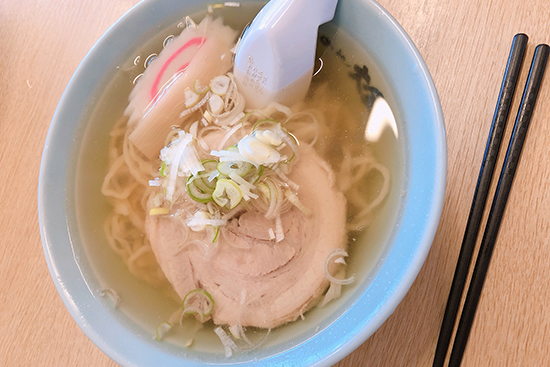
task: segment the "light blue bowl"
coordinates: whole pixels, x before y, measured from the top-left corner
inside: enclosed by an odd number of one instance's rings
[[[103,90],[116,87],[116,69],[129,60],[143,43],[160,31],[161,25],[174,24],[184,15],[204,10],[206,2],[198,0],[147,0],[138,4],[108,30],[87,55],[72,78],[58,106],[45,143],[39,181],[39,221],[45,255],[53,280],[66,306],[77,323],[93,342],[116,362],[124,366],[187,366],[224,365],[285,366],[329,366],[339,361],[370,337],[395,309],[415,279],[429,250],[439,221],[444,195],[446,171],[446,144],[443,119],[437,93],[425,64],[413,43],[395,20],[376,2],[368,0],[341,0],[334,21],[347,30],[373,58],[392,92],[395,108],[403,124],[404,140],[404,181],[397,190],[406,192],[394,210],[395,229],[384,239],[387,243],[373,271],[363,274],[357,269],[359,281],[344,292],[343,297],[324,308],[308,313],[306,319],[276,330],[265,345],[252,352],[225,359],[219,342],[213,339],[207,348],[186,349],[169,342],[160,343],[152,340],[150,326],[155,320],[135,320],[132,309],[127,313],[114,309],[108,299],[100,297],[101,289],[110,281],[120,285],[130,284],[144,292],[144,298],[154,299],[156,293],[125,273],[110,274],[109,269],[119,266],[121,261],[103,251],[102,217],[90,214],[88,208],[101,212],[105,205],[98,193],[102,177],[106,155],[107,133],[112,125],[88,124],[99,119],[94,106],[101,102]],[[148,312],[154,309],[154,302],[145,301],[139,308]],[[359,251],[353,263],[356,268],[361,264],[363,254]],[[102,258],[107,265],[97,265]]]

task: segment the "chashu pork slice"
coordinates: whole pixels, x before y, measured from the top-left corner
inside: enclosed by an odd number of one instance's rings
[[[269,228],[275,229],[275,221],[266,219],[263,214],[255,211],[248,211],[231,220],[222,229],[216,243],[212,244],[212,235],[204,231],[193,232],[185,224],[186,216],[194,214],[181,211],[182,219],[175,216],[147,217],[146,230],[156,257],[167,278],[181,298],[194,289],[205,289],[214,299],[214,307],[211,315],[215,324],[273,328],[296,319],[319,301],[329,284],[324,274],[325,262],[330,252],[336,248],[346,248],[346,199],[334,186],[334,173],[312,148],[301,150],[300,159],[293,168],[289,178],[300,186],[298,194],[301,202],[312,211],[309,216],[293,206],[281,216],[284,238],[280,243],[270,239]],[[337,269],[330,268],[331,274]]]

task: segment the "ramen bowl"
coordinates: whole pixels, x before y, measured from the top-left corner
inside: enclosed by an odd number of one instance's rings
[[[113,95],[128,95],[131,86],[128,82],[136,56],[160,33],[181,21],[184,16],[205,10],[207,2],[196,0],[148,0],[138,4],[111,27],[85,57],[66,88],[52,121],[44,149],[39,182],[39,221],[45,256],[55,285],[68,310],[84,332],[102,351],[122,366],[202,366],[206,365],[305,366],[329,366],[339,361],[370,337],[395,309],[415,279],[429,250],[438,224],[443,201],[446,172],[446,145],[443,118],[437,93],[422,57],[403,29],[378,3],[368,0],[341,1],[333,22],[353,37],[369,56],[390,93],[386,96],[400,125],[400,153],[396,157],[400,173],[392,183],[389,201],[379,218],[386,223],[373,223],[387,229],[375,235],[366,234],[356,240],[360,244],[374,241],[380,244],[375,251],[368,246],[358,246],[350,252],[350,266],[357,280],[344,290],[341,297],[320,308],[307,312],[304,319],[274,329],[258,348],[226,358],[221,342],[211,330],[199,331],[189,348],[176,335],[159,342],[154,338],[156,326],[173,312],[174,303],[160,291],[135,278],[106,244],[103,226],[109,208],[100,191],[108,160],[109,132],[128,100],[122,98],[116,100]],[[113,288],[121,299],[120,306],[108,296]],[[244,8],[229,13],[236,17]]]

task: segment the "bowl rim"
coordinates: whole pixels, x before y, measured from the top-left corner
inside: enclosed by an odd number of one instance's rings
[[[161,0],[145,0],[135,5],[110,27],[91,49],[80,64],[66,87],[54,115],[45,141],[40,169],[38,188],[38,212],[40,231],[46,261],[56,288],[69,312],[86,335],[104,352],[116,362],[125,366],[136,366],[181,363],[181,359],[164,354],[141,340],[136,339],[128,330],[109,315],[110,310],[101,310],[100,315],[93,315],[90,306],[98,303],[91,291],[78,264],[79,255],[71,245],[71,234],[67,220],[65,189],[54,183],[52,177],[60,177],[65,184],[70,180],[66,169],[75,158],[68,155],[56,142],[60,140],[71,141],[77,128],[69,122],[75,113],[81,115],[73,106],[82,105],[95,86],[91,82],[83,91],[80,86],[100,56],[101,49],[116,44],[115,39],[119,32],[127,32],[135,18],[151,16],[151,11]],[[368,316],[362,315],[360,309],[368,303],[368,293],[364,295],[331,325],[326,329],[347,331],[337,338],[333,335],[323,338],[314,337],[289,350],[260,361],[262,365],[287,365],[291,362],[297,366],[329,366],[339,361],[358,347],[390,316],[412,285],[424,262],[436,232],[443,205],[446,180],[446,141],[442,110],[435,86],[425,63],[413,42],[396,20],[379,4],[373,0],[356,0],[377,14],[418,67],[418,73],[430,101],[431,115],[434,119],[433,133],[435,138],[434,151],[436,155],[433,170],[433,190],[429,193],[430,205],[425,204],[423,230],[416,234],[418,245],[415,252],[405,260],[396,260],[389,254],[380,271],[390,271],[394,260],[398,263],[406,260],[407,267],[399,272],[400,276],[392,282],[377,285],[375,280],[373,286],[386,287],[385,295]],[[129,337],[132,342],[120,342],[120,336]],[[200,366],[204,364],[186,361],[187,366]],[[180,7],[198,4],[201,0],[194,0]],[[362,324],[355,321],[367,317],[368,321]],[[304,350],[311,352],[306,359]],[[176,7],[176,1],[171,1],[171,6]],[[119,336],[115,340],[112,335]]]

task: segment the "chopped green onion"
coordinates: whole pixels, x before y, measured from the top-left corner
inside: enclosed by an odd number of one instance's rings
[[[221,75],[216,77],[211,81],[210,86],[211,91],[215,94],[220,95],[218,96],[223,96],[227,93],[231,80],[228,76],[224,75]]]
[[[219,338],[222,343],[224,347],[225,353],[225,357],[228,358],[232,356],[233,352],[233,350],[237,350],[238,348],[234,341],[231,338],[222,328],[223,327],[219,326],[214,329],[214,331]]]
[[[291,162],[296,155],[294,151],[293,153],[289,159],[287,159],[285,163],[287,163],[287,164]]]
[[[230,332],[233,336],[236,339],[240,340],[241,338],[242,327],[241,327],[238,325],[233,325],[228,328]]]
[[[202,182],[200,186],[205,188],[205,191],[212,191],[215,189],[216,185],[213,178],[210,178],[213,172],[217,170],[218,161],[214,159],[208,159],[200,161],[205,169],[199,173],[199,175],[196,179],[200,179]]]
[[[278,124],[279,122],[273,119],[271,119],[265,118],[267,119],[262,119],[258,121],[253,125],[252,130],[253,132],[257,130],[260,126],[264,124],[268,124],[271,126],[275,125],[273,124]]]
[[[339,279],[330,274],[329,269],[330,264],[333,262],[333,259],[343,257],[347,257],[348,253],[344,249],[340,248],[335,248],[330,252],[325,260],[324,269],[324,275],[331,283],[343,285],[347,285],[353,283],[355,279],[353,275],[348,278],[344,279]]]
[[[200,96],[193,90],[189,88],[186,88],[184,92],[185,107],[188,109],[192,107],[198,103],[200,99]]]
[[[269,191],[268,197],[267,195],[269,208],[265,215],[266,219],[274,219],[279,212],[280,208],[279,195],[279,189],[277,184],[268,178],[263,181],[267,187]]]
[[[224,109],[224,100],[220,96],[216,94],[212,94],[209,99],[208,103],[209,111],[210,111],[215,115],[219,115]]]
[[[168,322],[162,322],[157,326],[155,334],[155,338],[158,342],[159,341],[163,340],[164,336],[171,330],[172,326],[172,324]]]
[[[204,176],[203,174],[199,174],[198,176],[192,178],[193,182],[200,191],[206,194],[210,194],[214,191],[215,187],[207,180],[203,180]]]
[[[159,173],[161,177],[166,177],[166,171],[165,173],[166,167],[166,161],[163,161],[160,168],[160,172]]]
[[[280,147],[283,142],[282,137],[281,139],[281,134],[273,130],[269,129],[265,130],[256,130],[255,134],[254,135],[257,139],[264,143],[275,147]]]
[[[225,207],[229,209],[233,209],[239,203],[242,198],[242,194],[241,190],[237,184],[231,180],[225,179],[218,179],[216,186],[216,188],[212,194],[212,199],[220,206]]]
[[[110,297],[114,304],[114,308],[117,308],[120,302],[120,298],[118,294],[114,289],[110,288],[105,288],[98,294],[102,297],[105,297],[103,296],[108,295]]]
[[[238,144],[239,154],[243,157],[239,160],[248,161],[256,165],[277,164],[281,159],[281,155],[275,147],[270,144],[267,144],[259,140],[253,135],[251,136],[247,136],[240,140]]]
[[[257,199],[258,195],[250,191],[256,188],[255,187],[255,186],[247,181],[243,178],[235,173],[230,173],[229,176],[233,182],[235,182],[239,187],[241,191],[242,196],[247,202],[251,198]]]
[[[247,179],[249,183],[254,184],[259,181],[264,171],[264,167],[263,165],[259,165],[253,172],[255,173],[250,175],[249,175]]]
[[[271,197],[271,193],[269,188],[266,183],[261,182],[256,185],[257,189],[259,190],[261,194],[266,197],[268,202],[270,201]]]
[[[253,111],[249,111],[243,115],[240,122],[241,125],[245,123],[247,118],[252,114],[255,112]]]
[[[206,203],[212,200],[212,191],[208,191],[206,192],[200,189],[197,185],[197,183],[193,176],[190,176],[187,181],[186,188],[189,195],[193,200],[198,202],[205,203]]]
[[[219,227],[214,227],[214,237],[212,241],[212,243],[215,243],[216,239],[217,239],[220,232],[220,231]]]
[[[205,93],[210,89],[208,85],[204,86],[202,86],[201,87],[200,82],[197,78],[194,83],[193,89],[195,93],[201,95]]]
[[[238,161],[233,162],[229,161],[224,162],[220,162],[217,167],[217,170],[222,174],[229,176],[233,173],[243,177],[251,170],[253,166],[250,162]]]
[[[215,170],[217,167],[218,161],[214,159],[206,159],[201,161],[202,164],[205,169],[205,171],[209,171],[208,172]]]
[[[300,145],[298,139],[290,132],[286,131],[286,134],[292,139],[294,144],[296,145]]]
[[[173,142],[161,150],[161,160],[166,161],[170,167],[165,187],[167,192],[166,197],[168,201],[172,202],[173,196],[176,190],[176,182],[179,176],[197,175],[201,171],[205,169],[200,162],[198,154],[194,146],[194,136],[182,130],[178,131],[178,132],[178,139]]]
[[[206,290],[200,289],[196,289],[189,292],[184,298],[182,302],[182,308],[184,314],[197,314],[201,316],[206,317],[210,316],[214,305],[214,301],[212,297]]]
[[[209,174],[204,176],[199,176],[201,177],[196,179],[202,181],[201,186],[205,188],[205,191],[213,192],[216,186],[215,177],[211,182],[209,178],[212,173],[211,171]]]

